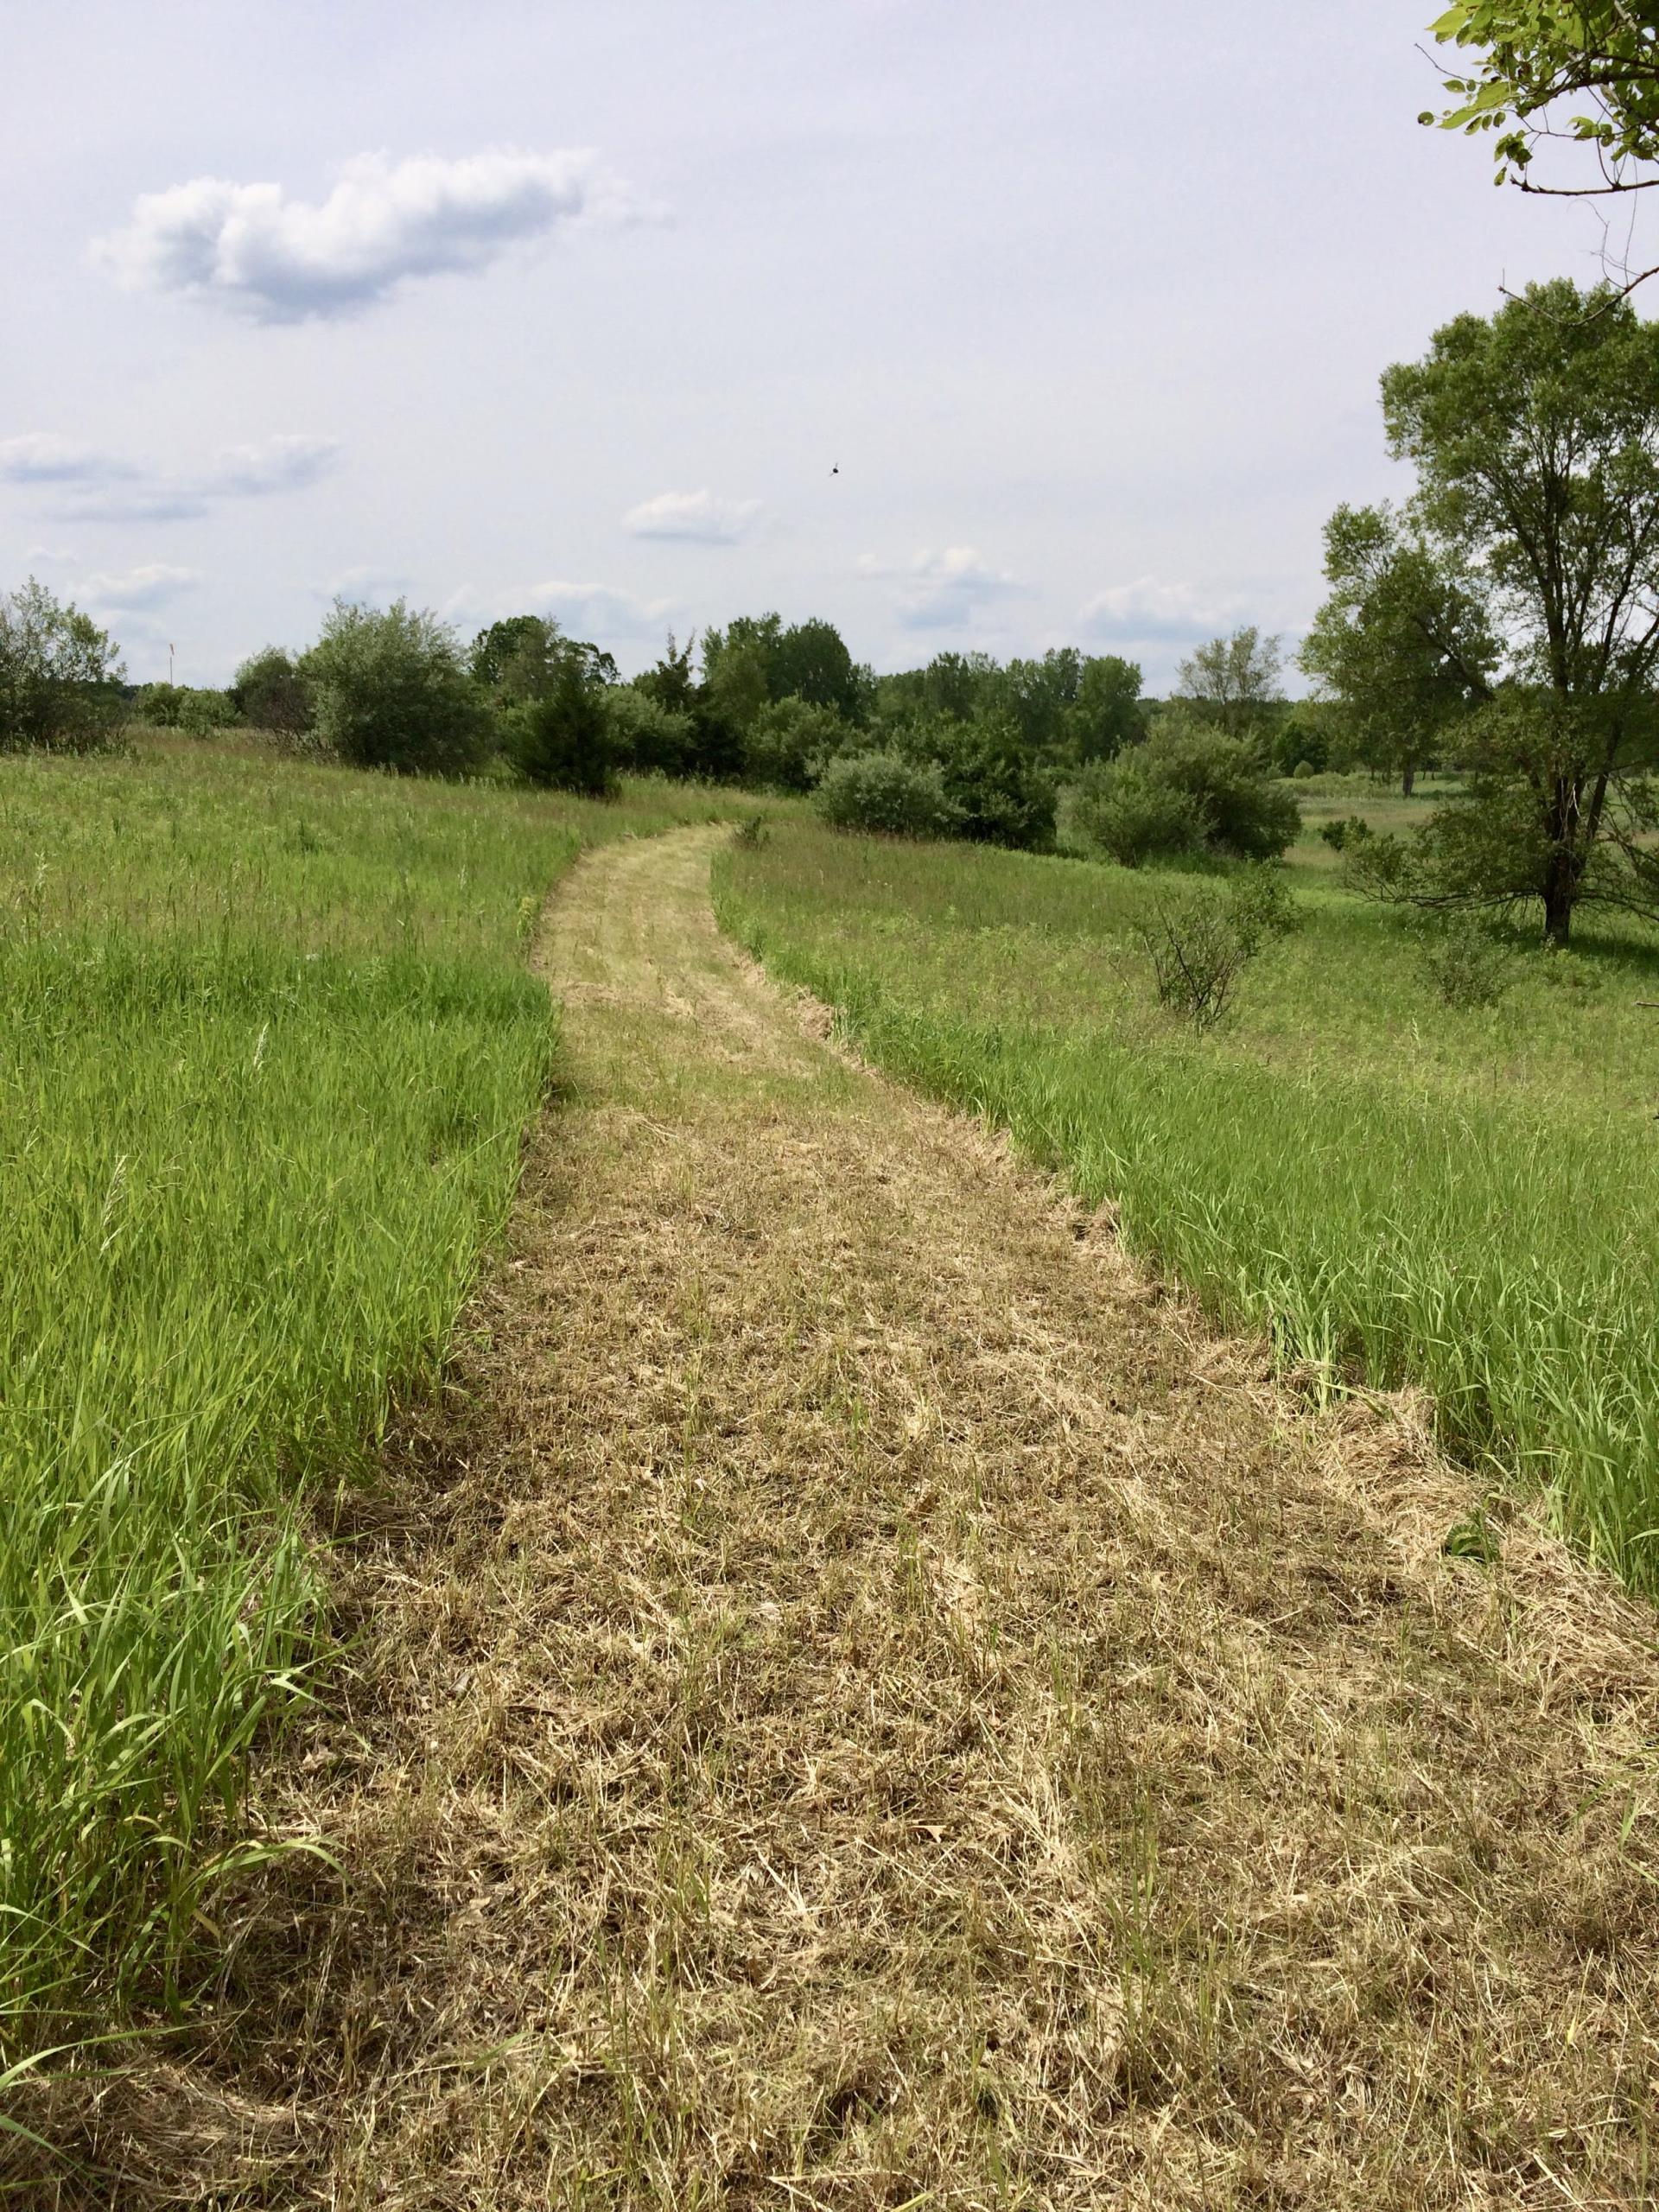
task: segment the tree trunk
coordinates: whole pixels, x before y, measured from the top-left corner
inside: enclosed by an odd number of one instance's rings
[[[1408,763],[1403,766],[1402,772],[1402,795],[1408,798],[1413,795],[1415,774],[1415,769],[1414,765]]]
[[[1553,949],[1565,949],[1569,942],[1572,918],[1578,892],[1578,873],[1570,855],[1559,849],[1551,853],[1547,867],[1542,891],[1544,907],[1544,944]]]

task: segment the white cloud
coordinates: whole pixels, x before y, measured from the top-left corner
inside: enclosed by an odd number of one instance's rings
[[[1167,583],[1145,576],[1126,585],[1110,588],[1096,594],[1079,610],[1079,622],[1091,640],[1122,644],[1196,643],[1231,626],[1238,618],[1236,602],[1209,594],[1186,583]]]
[[[143,564],[125,573],[100,572],[89,575],[79,588],[79,594],[89,605],[100,610],[129,613],[160,607],[194,588],[200,580],[197,571],[162,563]]]
[[[224,449],[203,480],[203,490],[214,497],[261,497],[270,493],[308,487],[336,467],[342,449],[337,441],[301,435],[278,435],[258,442]]]
[[[676,610],[671,600],[641,601],[632,594],[601,585],[553,581],[538,583],[517,597],[517,606],[551,614],[566,632],[598,641],[638,639],[659,636]]]
[[[112,477],[132,473],[130,467],[90,446],[49,433],[36,431],[0,442],[0,481],[26,484],[60,484],[107,480]]]
[[[384,154],[366,153],[344,163],[333,189],[320,203],[289,197],[279,184],[204,177],[137,199],[129,225],[95,242],[92,253],[125,289],[175,292],[211,300],[264,323],[288,323],[352,314],[381,301],[407,279],[482,269],[510,249],[582,220],[625,219],[647,212],[620,182],[600,171],[588,151],[530,153],[503,149],[453,161],[424,156],[392,162]]]
[[[893,603],[898,620],[904,626],[918,630],[963,627],[990,605],[1023,594],[1026,588],[1008,572],[995,569],[971,546],[958,546],[918,553],[911,562],[896,567],[883,563],[874,556],[864,556],[858,565],[865,575],[894,582]]]
[[[708,544],[735,544],[747,535],[762,510],[759,500],[734,500],[716,497],[705,488],[691,493],[665,492],[633,507],[624,516],[623,528],[638,537],[682,540]]]
[[[32,433],[0,442],[0,481],[47,488],[53,501],[49,512],[67,520],[145,524],[200,518],[215,503],[306,488],[336,467],[343,452],[338,442],[312,435],[277,435],[255,443],[226,448],[203,470],[171,471],[45,433]]]

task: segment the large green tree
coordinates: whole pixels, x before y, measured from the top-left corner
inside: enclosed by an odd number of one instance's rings
[[[1357,507],[1340,505],[1325,527],[1324,573],[1332,589],[1300,651],[1300,666],[1338,707],[1350,751],[1369,766],[1398,774],[1408,796],[1418,768],[1433,760],[1450,731],[1492,694],[1498,651],[1484,586],[1452,550],[1430,544],[1421,531],[1386,506]]]
[[[758,617],[737,617],[723,630],[710,628],[704,632],[702,655],[705,681],[717,696],[725,698],[745,727],[765,704],[794,697],[834,711],[850,721],[861,720],[868,706],[868,673],[857,666],[835,625],[816,618],[786,626],[775,611]]]
[[[1177,690],[1179,696],[1192,702],[1232,735],[1243,734],[1262,721],[1264,711],[1281,699],[1280,676],[1282,658],[1279,638],[1263,635],[1255,626],[1245,626],[1200,645],[1179,665]]]
[[[1140,664],[1113,654],[1089,658],[1083,664],[1075,696],[1065,717],[1066,736],[1079,763],[1111,758],[1128,746],[1140,741],[1146,735],[1146,720],[1140,703],[1144,676]]]
[[[320,738],[351,763],[413,773],[460,774],[477,762],[489,739],[489,713],[463,662],[455,633],[429,610],[411,609],[402,599],[384,612],[337,599],[324,623],[321,638],[300,664],[315,702],[315,725]]]
[[[1494,133],[1497,181],[1511,181],[1525,190],[1575,196],[1645,189],[1659,180],[1650,172],[1659,156],[1659,7],[1651,0],[1457,0],[1431,26],[1435,38],[1471,58],[1464,72],[1446,80],[1453,105],[1439,117],[1429,111],[1421,120],[1472,134]],[[1547,184],[1534,176],[1533,163],[1540,144],[1555,137],[1594,149],[1598,175],[1562,185]]]
[[[1447,592],[1440,646],[1468,645],[1460,680],[1476,698],[1485,678],[1478,650],[1482,619],[1503,648],[1491,698],[1470,727],[1468,756],[1478,767],[1471,795],[1444,810],[1405,862],[1378,840],[1378,861],[1399,860],[1394,887],[1429,902],[1541,904],[1546,941],[1566,944],[1577,906],[1591,899],[1659,913],[1659,881],[1640,832],[1650,812],[1654,679],[1659,668],[1659,331],[1605,288],[1586,294],[1564,280],[1530,288],[1488,319],[1467,313],[1438,331],[1422,360],[1390,368],[1382,380],[1389,450],[1418,471],[1404,536],[1380,550],[1381,563],[1425,562],[1425,585]],[[1408,709],[1425,694],[1430,674],[1400,593],[1384,603]],[[1341,607],[1319,618],[1329,631],[1341,626]]]
[[[67,751],[91,750],[109,738],[121,711],[124,671],[113,640],[88,614],[63,602],[32,577],[23,587],[0,597],[0,750],[29,748]]]

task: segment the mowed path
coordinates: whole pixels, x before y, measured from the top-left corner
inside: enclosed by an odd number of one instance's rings
[[[1469,1496],[1405,1422],[1372,1412],[1317,1418],[1243,1346],[1217,1343],[985,1135],[847,1064],[718,938],[707,899],[713,830],[610,848],[583,861],[550,911],[539,958],[566,1011],[567,1095],[536,1136],[507,1252],[467,1317],[455,1402],[406,1448],[384,1526],[359,1533],[342,1592],[366,1632],[296,1757],[285,1816],[334,1839],[350,1891],[296,1866],[285,2013],[266,2031],[264,2151],[270,2201],[352,2208],[1366,2207],[1627,2205],[1645,2202],[1659,2058],[1652,1762],[1659,1685],[1649,1624],[1521,1520],[1497,1570],[1444,1559],[1438,1541]]]

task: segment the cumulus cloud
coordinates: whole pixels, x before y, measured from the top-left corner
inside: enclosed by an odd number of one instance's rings
[[[910,563],[893,567],[871,556],[863,556],[859,565],[862,574],[894,583],[893,606],[899,620],[906,627],[920,630],[963,627],[993,604],[1022,594],[1026,588],[1009,573],[992,568],[974,547],[958,546],[918,553]]]
[[[680,540],[714,545],[736,544],[747,534],[762,510],[759,500],[735,500],[716,497],[705,488],[691,493],[665,492],[633,507],[624,516],[624,528],[637,537]]]
[[[69,484],[110,480],[112,477],[132,474],[130,466],[91,446],[50,433],[35,432],[0,441],[0,481],[24,484]]]
[[[338,441],[301,435],[278,435],[257,443],[238,446],[222,450],[204,480],[204,489],[213,497],[257,497],[310,486],[337,466],[341,449]]]
[[[674,612],[674,602],[668,600],[643,601],[628,593],[601,585],[550,580],[534,586],[519,597],[518,604],[550,613],[568,632],[601,641],[637,639],[658,637]]]
[[[0,481],[41,488],[51,499],[49,512],[66,520],[147,524],[199,518],[217,503],[302,489],[318,481],[339,463],[342,449],[336,441],[310,435],[284,435],[222,450],[204,469],[169,470],[45,433],[32,433],[0,442]]]
[[[393,162],[381,153],[365,153],[343,164],[332,191],[318,203],[291,197],[280,184],[203,177],[137,199],[127,226],[95,242],[92,253],[125,289],[177,293],[210,301],[264,323],[288,323],[351,315],[378,303],[410,279],[481,270],[509,251],[580,222],[627,219],[647,213],[623,185],[600,170],[587,150],[538,154],[503,149],[453,161],[425,156]]]
[[[98,572],[86,577],[79,592],[88,605],[101,611],[124,613],[140,612],[163,607],[194,588],[200,580],[198,571],[162,563],[143,564],[124,573]]]
[[[1110,644],[1192,644],[1227,628],[1238,619],[1236,605],[1185,583],[1166,583],[1150,576],[1096,593],[1079,611],[1079,623],[1090,639]]]

